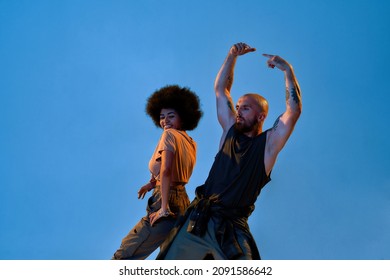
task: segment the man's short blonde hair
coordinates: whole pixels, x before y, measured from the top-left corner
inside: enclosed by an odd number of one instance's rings
[[[252,93],[248,93],[242,96],[245,97],[249,97],[253,100],[254,100],[256,104],[257,104],[260,111],[261,112],[265,114],[266,117],[268,113],[268,103],[266,99],[260,95],[258,94]]]

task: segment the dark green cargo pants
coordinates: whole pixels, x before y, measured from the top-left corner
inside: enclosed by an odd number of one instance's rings
[[[120,248],[115,252],[112,259],[133,260],[140,260],[145,259],[159,247],[166,238],[173,227],[176,221],[177,216],[183,215],[190,202],[184,186],[180,185],[179,186],[171,187],[170,193],[169,204],[171,211],[176,214],[176,218],[170,216],[166,218],[161,218],[151,227],[149,220],[149,214],[156,211],[161,208],[161,194],[159,185],[154,190],[152,195],[148,200],[147,211],[147,215],[141,219],[127,235],[127,236],[123,238]]]

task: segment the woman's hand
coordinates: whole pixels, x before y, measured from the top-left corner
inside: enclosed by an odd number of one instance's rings
[[[163,210],[161,207],[159,210],[150,214],[149,217],[151,226],[153,226],[153,224],[161,218],[170,216],[174,216],[174,213],[169,210],[171,209]]]
[[[148,182],[148,183],[141,187],[138,192],[138,199],[143,199],[145,196],[145,194],[154,188],[155,184],[154,184],[150,182]]]

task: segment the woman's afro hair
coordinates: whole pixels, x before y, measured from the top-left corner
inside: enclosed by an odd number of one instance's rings
[[[181,87],[177,85],[168,85],[157,90],[148,98],[146,106],[146,112],[152,119],[154,123],[157,127],[160,127],[160,117],[161,109],[174,109],[178,114],[182,122],[181,129],[184,130],[192,130],[196,128],[201,117],[202,117],[203,113],[200,108],[200,104],[199,97],[192,91],[186,87]]]

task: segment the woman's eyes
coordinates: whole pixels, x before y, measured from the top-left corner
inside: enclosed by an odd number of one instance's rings
[[[175,115],[168,115],[167,117],[170,119],[174,119],[175,117]],[[165,116],[160,116],[160,120],[165,119]]]

